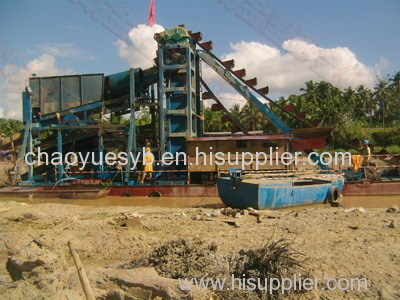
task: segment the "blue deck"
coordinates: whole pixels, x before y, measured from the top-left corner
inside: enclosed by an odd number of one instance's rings
[[[316,203],[322,203],[327,202],[328,194],[332,186],[336,187],[341,191],[344,184],[344,178],[340,175],[318,174],[310,178],[303,178],[297,177],[293,178],[263,179],[255,180],[255,179],[239,181],[235,182],[228,177],[219,178],[217,182],[218,190],[221,199],[227,206],[241,209],[249,207],[257,209],[275,209],[285,207]]]

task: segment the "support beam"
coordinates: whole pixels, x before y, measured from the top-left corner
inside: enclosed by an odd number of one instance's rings
[[[164,86],[164,80],[165,82],[164,74],[164,70],[162,70],[160,66],[164,66],[164,51],[160,51],[162,48],[159,47],[158,55],[159,75],[158,90],[159,112],[159,154],[161,158],[165,151],[165,120],[166,102],[166,98],[165,93],[162,89]]]
[[[18,160],[18,163],[16,169],[16,180],[20,180],[21,178],[21,173],[22,165],[25,161],[25,157],[27,144],[28,142],[28,138],[32,139],[31,130],[31,121],[29,118],[26,122],[25,127],[21,149]],[[33,166],[28,165],[28,167],[29,173],[33,173]],[[30,157],[29,160],[30,162]]]
[[[56,150],[60,153],[63,153],[63,145],[62,136],[62,132],[63,131],[59,130],[57,132],[57,145],[58,149]],[[58,181],[62,180],[63,176],[63,166],[64,165],[60,164],[58,166]]]
[[[28,143],[28,152],[33,152],[33,145],[32,132],[33,131],[29,130]],[[33,165],[28,165],[28,181],[32,183],[33,181],[34,183],[33,172]],[[32,160],[30,156],[29,158],[29,162],[32,163]]]
[[[78,129],[82,130],[87,129],[119,129],[126,127],[126,125],[120,124],[98,124],[94,125],[56,125],[40,127],[32,127],[31,130],[34,131],[42,131],[61,130],[74,130]]]
[[[256,106],[269,121],[278,129],[285,134],[290,134],[291,132],[290,128],[284,123],[266,106],[254,95],[244,83],[233,75],[231,71],[214,59],[212,55],[206,52],[199,51],[198,53],[201,59],[211,67],[215,71],[239,93],[252,104]]]
[[[207,84],[206,84],[202,78],[200,78],[201,83],[203,86],[207,91],[212,99],[218,103],[222,109],[230,118],[237,127],[246,135],[250,135],[248,131],[243,127],[239,121],[235,118],[233,116],[229,111],[229,110],[225,108],[225,107],[212,91],[210,89]]]
[[[300,118],[295,114],[291,112],[287,111],[280,105],[268,97],[267,96],[267,95],[269,91],[269,87],[267,85],[265,88],[257,89],[253,86],[249,86],[252,91],[258,94],[272,105],[280,109],[281,111],[298,120],[304,124],[309,127],[314,127],[313,125],[303,119]],[[220,65],[225,66],[224,62],[222,61],[216,56],[203,47],[201,43],[196,42],[197,45],[205,51],[212,57],[213,57],[215,61],[219,63]],[[240,81],[245,84],[245,80],[242,78],[238,77],[239,81]],[[227,67],[227,71],[233,73],[233,71],[228,68]]]
[[[125,168],[125,178],[124,178],[126,185],[129,181],[129,173],[131,166],[131,157],[130,152],[135,153],[136,151],[136,135],[135,112],[135,105],[136,97],[135,82],[134,69],[130,69],[130,117],[129,132],[127,149],[128,157],[128,162]]]

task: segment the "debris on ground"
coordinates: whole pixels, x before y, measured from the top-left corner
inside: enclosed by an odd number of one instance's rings
[[[166,243],[154,249],[149,255],[138,258],[119,266],[124,269],[134,269],[140,267],[152,267],[162,276],[174,279],[181,279],[186,278],[199,280],[203,278],[216,278],[225,279],[229,287],[232,286],[232,276],[241,280],[251,278],[275,278],[279,279],[288,278],[293,278],[293,274],[302,274],[307,278],[308,271],[306,267],[306,259],[305,255],[293,249],[288,241],[284,239],[269,242],[261,248],[253,249],[243,249],[238,252],[233,252],[226,255],[222,255],[216,252],[214,245],[209,245],[200,240],[180,239]],[[221,299],[263,299],[269,292],[265,290],[264,294],[259,291],[236,291],[233,298],[232,292],[220,291],[212,291]],[[275,290],[277,296],[281,290]]]
[[[265,211],[264,215],[275,214],[275,218],[263,217],[261,223],[257,223],[258,217],[249,213],[264,213],[251,209],[236,211],[241,216],[218,214],[216,208],[173,208],[144,206],[140,207],[126,206],[99,207],[54,203],[32,204],[5,201],[0,203],[0,256],[3,262],[0,266],[0,299],[81,299],[85,297],[75,266],[67,245],[68,241],[73,240],[75,249],[85,269],[96,299],[196,299],[269,299],[263,293],[252,291],[201,291],[189,293],[180,290],[178,276],[208,277],[227,276],[231,273],[249,276],[263,276],[277,271],[274,276],[300,272],[314,278],[350,278],[362,276],[368,279],[368,291],[315,290],[304,294],[286,295],[291,299],[338,299],[342,298],[361,299],[376,299],[380,293],[387,299],[399,299],[398,286],[400,244],[396,242],[400,232],[400,213],[385,214],[386,209],[370,208],[365,212],[355,209],[347,213],[341,208],[308,208],[272,211]],[[129,219],[141,220],[139,227],[123,227]],[[148,279],[139,276],[147,273]],[[197,216],[199,221],[192,220]]]
[[[352,208],[344,210],[345,213],[366,213],[366,210],[365,209],[361,207],[356,207],[358,208]]]
[[[123,269],[147,266],[152,267],[162,276],[175,279],[188,277],[189,278],[212,277],[227,273],[229,269],[228,263],[226,258],[215,251],[215,246],[207,245],[202,240],[182,239],[178,239],[164,244],[156,248],[147,256],[136,259],[123,266]]]
[[[398,213],[399,211],[399,207],[397,205],[393,205],[389,207],[386,211],[388,213]]]
[[[390,228],[394,229],[396,227],[394,221],[392,220],[388,226]]]

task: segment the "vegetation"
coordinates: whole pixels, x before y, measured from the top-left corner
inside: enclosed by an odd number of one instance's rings
[[[253,105],[247,104],[240,108],[239,104],[234,104],[230,111],[231,115],[236,119],[240,121],[241,125],[248,131],[267,130],[270,126],[267,120],[263,116],[261,112],[255,107]],[[222,110],[214,111],[210,108],[204,108],[204,126],[206,132],[214,132],[239,131],[239,129],[234,127],[236,126],[229,121],[225,121],[224,118],[225,113]]]
[[[271,109],[291,128],[321,127],[334,126],[338,140],[349,141],[355,138],[360,140],[368,139],[377,146],[384,147],[395,145],[400,145],[400,71],[392,76],[388,76],[388,80],[379,79],[376,83],[374,88],[370,89],[362,85],[354,89],[352,87],[342,90],[325,81],[317,82],[309,81],[305,83],[305,87],[300,89],[301,95],[291,95],[286,98],[280,97],[275,103],[281,106],[283,110],[272,104]],[[235,104],[230,111],[241,123],[248,130],[262,130],[267,133],[275,129],[265,119],[257,109],[247,104],[240,109],[239,105]],[[214,111],[210,108],[205,108],[205,131],[215,132],[220,131],[237,131],[234,125],[229,122],[220,122],[224,115],[223,111]]]
[[[377,81],[373,90],[369,89],[362,85],[354,89],[350,87],[342,91],[338,88],[327,82],[323,81],[316,83],[312,81],[306,82],[306,87],[301,89],[302,95],[292,95],[287,98],[280,97],[277,102],[289,111],[291,109],[298,114],[303,114],[304,120],[321,127],[328,126],[336,126],[336,127],[357,125],[367,128],[384,128],[396,126],[400,120],[400,71],[385,81],[381,79]],[[292,127],[303,127],[303,124],[297,120],[292,120]],[[276,111],[280,115],[284,114],[280,111]]]
[[[9,137],[16,133],[21,131],[24,129],[24,125],[22,121],[11,119],[1,119],[0,117],[0,132],[2,136]]]

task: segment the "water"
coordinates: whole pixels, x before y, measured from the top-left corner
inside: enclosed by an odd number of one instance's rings
[[[0,197],[0,202],[13,200],[11,201],[23,202],[31,204],[52,203],[57,203],[99,207],[106,206],[154,206],[175,208],[180,207],[208,207],[213,208],[224,207],[224,206],[219,197],[129,197],[109,196],[98,199],[68,199],[46,198],[34,198]]]
[[[354,207],[375,208],[387,208],[390,206],[396,204],[394,205],[400,206],[400,195],[387,195],[383,196],[348,196],[344,197],[342,202],[343,206],[348,207]]]
[[[11,201],[23,202],[31,204],[50,203],[54,203],[71,204],[85,206],[95,206],[99,207],[106,206],[152,206],[176,208],[179,207],[200,207],[219,208],[224,206],[219,197],[134,197],[128,197],[110,196],[99,199],[71,199],[27,198],[5,197],[0,197],[0,201]],[[388,196],[347,196],[343,198],[342,205],[346,207],[382,208],[386,208],[394,204],[400,207],[400,195],[393,195]],[[330,205],[318,204],[311,204],[313,205],[298,206],[298,208],[312,207],[315,208],[326,208]]]

